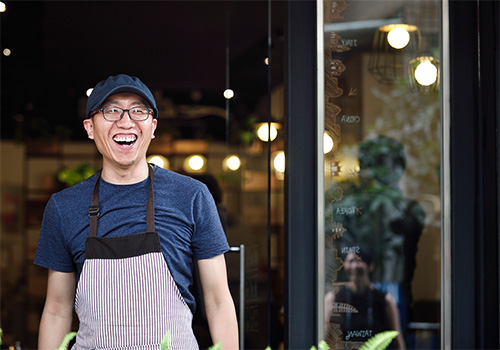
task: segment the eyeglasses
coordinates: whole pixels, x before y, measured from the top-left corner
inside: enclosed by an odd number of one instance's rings
[[[93,115],[94,117],[97,113],[102,112],[104,118],[108,121],[114,122],[122,119],[125,112],[128,112],[130,119],[137,121],[142,121],[146,120],[153,111],[152,109],[144,107],[136,107],[128,109],[124,109],[117,107],[106,107],[96,111]]]

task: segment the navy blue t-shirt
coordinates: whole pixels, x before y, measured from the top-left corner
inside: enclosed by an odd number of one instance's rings
[[[192,272],[194,260],[207,259],[227,252],[229,248],[213,198],[205,185],[194,179],[154,166],[155,231],[159,234],[163,255],[176,284],[185,300],[193,312],[195,308],[194,298],[189,289],[193,282]],[[95,181],[95,175],[72,187],[52,195],[45,209],[35,260],[37,265],[61,272],[76,272],[78,281],[85,258],[85,241],[89,234],[89,221],[88,210]],[[130,185],[116,185],[108,183],[100,178],[100,215],[98,219],[97,237],[114,237],[146,232],[146,207],[150,182],[149,178],[139,183]]]

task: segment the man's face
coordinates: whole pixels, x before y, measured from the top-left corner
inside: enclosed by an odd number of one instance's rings
[[[87,132],[89,138],[94,140],[97,148],[103,157],[103,166],[116,167],[123,169],[128,169],[146,158],[146,153],[157,125],[157,120],[151,115],[145,121],[136,121],[132,120],[126,111],[121,120],[113,122],[105,120],[102,113],[98,112],[92,118],[84,120],[84,126]],[[119,93],[111,96],[105,101],[101,108],[110,107],[118,107],[122,109],[129,109],[133,107],[151,107],[139,96],[132,93]]]

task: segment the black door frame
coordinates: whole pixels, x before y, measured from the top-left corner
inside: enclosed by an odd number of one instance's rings
[[[499,269],[499,233],[500,223],[499,161],[500,87],[499,23],[500,3],[496,1],[444,1],[448,12],[449,54],[449,100],[443,102],[449,109],[449,159],[444,159],[443,166],[449,166],[449,192],[444,194],[450,206],[442,220],[450,223],[449,230],[450,264],[442,271],[450,273],[450,285],[443,289],[442,301],[449,302],[451,309],[449,323],[442,326],[449,327],[451,347],[455,349],[488,348],[500,348],[499,330],[499,292],[500,288]],[[287,158],[285,184],[286,237],[285,266],[285,345],[287,349],[308,348],[318,341],[318,251],[317,247],[318,211],[318,161],[314,155],[317,151],[317,92],[316,1],[304,1],[288,0],[286,15],[286,66],[285,70],[286,96],[285,102],[287,135],[286,152]]]

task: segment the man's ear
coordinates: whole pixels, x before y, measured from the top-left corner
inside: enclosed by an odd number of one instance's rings
[[[153,118],[152,123],[152,133],[151,138],[154,139],[155,137],[155,135],[154,134],[157,127],[157,119],[155,118]]]
[[[87,132],[88,138],[90,139],[94,139],[93,127],[93,123],[92,118],[87,118],[89,119],[85,119],[83,122],[84,127]]]

